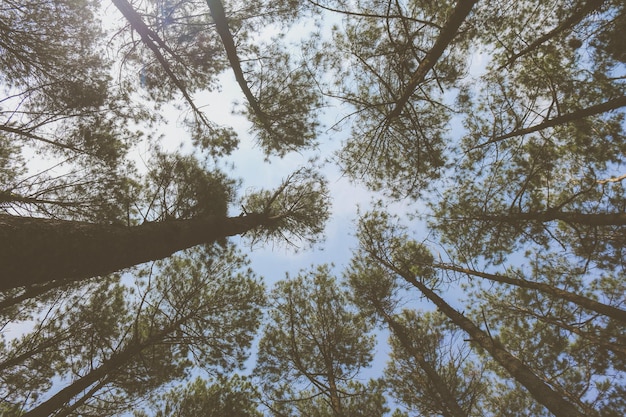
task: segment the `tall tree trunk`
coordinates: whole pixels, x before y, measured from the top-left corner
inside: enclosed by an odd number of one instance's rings
[[[530,213],[525,212],[517,213],[512,213],[504,215],[492,214],[479,215],[472,217],[472,220],[492,221],[506,223],[516,223],[532,221],[541,222],[546,222],[558,220],[568,223],[590,226],[622,226],[626,225],[626,213],[589,213],[571,212],[549,211],[544,212]]]
[[[55,280],[77,281],[107,274],[142,263],[165,258],[177,251],[205,243],[210,243],[260,227],[272,225],[274,218],[264,214],[253,214],[237,217],[209,216],[195,219],[158,222],[129,227],[81,222],[12,216],[1,214],[0,219],[0,290],[45,283]]]
[[[333,410],[333,415],[336,417],[343,417],[344,415],[342,409],[341,399],[339,395],[339,391],[336,382],[334,374],[334,369],[332,369],[332,364],[328,371],[329,394],[331,406]]]
[[[66,283],[58,281],[56,282],[48,282],[43,285],[33,286],[26,288],[18,294],[12,296],[8,296],[0,301],[0,311],[2,311],[18,304],[25,300],[29,299],[34,298],[45,293],[54,289],[63,287],[68,285]]]
[[[392,332],[398,339],[402,347],[415,359],[419,366],[426,374],[437,394],[438,400],[442,407],[442,415],[445,417],[467,417],[468,414],[463,410],[456,400],[456,398],[434,367],[430,363],[426,361],[423,354],[415,348],[407,332],[407,329],[390,315],[379,304],[374,306]]]
[[[507,351],[501,343],[482,330],[466,317],[453,308],[434,292],[425,285],[417,280],[412,274],[399,270],[386,260],[372,253],[375,259],[399,275],[416,288],[427,298],[437,306],[439,310],[443,313],[456,325],[467,333],[471,339],[486,351],[519,383],[526,388],[536,401],[543,405],[554,415],[558,417],[583,417],[580,411],[572,404],[563,398],[517,358]]]
[[[514,278],[504,275],[486,273],[450,264],[435,263],[430,266],[435,268],[463,273],[496,282],[504,283],[524,288],[535,289],[558,298],[574,303],[582,307],[622,322],[626,324],[626,311],[594,300],[571,292],[566,291],[548,284]]]
[[[66,417],[72,413],[77,409],[87,402],[97,392],[104,386],[108,383],[108,379],[104,378],[97,383],[93,386],[79,399],[70,405],[70,406],[63,409],[59,412],[54,415],[54,417]]]
[[[573,27],[591,13],[602,6],[607,0],[590,0],[585,3],[576,7],[571,15],[550,31],[541,36],[524,48],[510,57],[505,64],[501,65],[497,70],[502,70],[516,61],[520,57],[536,49],[545,42],[559,35],[565,31]]]
[[[553,317],[543,314],[537,314],[537,312],[517,306],[511,306],[507,308],[519,314],[525,314],[535,318],[538,320],[561,328],[577,335],[581,338],[612,352],[621,358],[626,362],[626,345],[611,342],[611,337],[608,335],[597,334],[581,330],[581,328],[564,322]]]
[[[34,356],[51,348],[56,348],[53,350],[58,350],[58,344],[65,340],[69,339],[72,333],[68,331],[64,334],[51,338],[42,341],[33,348],[24,352],[22,347],[18,347],[18,351],[22,353],[15,356],[11,357],[0,363],[0,372],[11,367],[22,364],[25,361]]]
[[[221,0],[206,0],[217,31],[221,39],[236,80],[248,102],[255,116],[267,132],[271,134],[273,133],[272,123],[269,119],[267,114],[263,111],[259,103],[250,89],[243,72],[234,39],[230,30],[224,8]]]
[[[201,119],[203,123],[208,124],[206,118],[196,105],[184,84],[176,75],[171,68],[168,62],[161,52],[159,46],[176,58],[173,52],[159,36],[144,23],[142,18],[139,14],[127,0],[112,0],[112,2],[124,16],[131,26],[140,36],[145,45],[152,50],[155,56],[170,79],[183,95],[185,99],[192,109],[197,117]]]
[[[76,396],[94,384],[114,371],[121,368],[148,347],[157,343],[173,332],[190,317],[186,316],[177,320],[161,331],[149,337],[143,341],[129,344],[125,349],[115,354],[101,365],[75,381],[61,390],[43,403],[33,409],[22,415],[22,417],[47,417],[61,409]]]
[[[543,405],[553,414],[558,417],[583,417],[576,407],[564,399],[517,358],[508,352],[502,344],[491,337],[463,315],[453,308],[426,286],[410,276],[402,277],[417,288],[457,325],[469,334],[473,341],[477,343],[491,355],[502,367],[506,369],[513,378],[527,389],[537,402]]]

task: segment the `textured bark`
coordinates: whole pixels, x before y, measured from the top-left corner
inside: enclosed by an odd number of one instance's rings
[[[55,280],[76,281],[107,274],[142,263],[165,258],[180,250],[201,244],[214,242],[230,236],[241,234],[258,227],[272,225],[273,218],[261,213],[237,217],[225,217],[211,216],[195,219],[158,222],[129,227],[117,225],[96,224],[83,222],[0,215],[0,290],[44,283]]]
[[[569,301],[589,310],[593,311],[622,322],[626,324],[626,311],[594,300],[553,286],[548,284],[520,279],[498,274],[491,274],[457,266],[455,265],[438,263],[432,265],[433,267],[446,270],[459,272],[486,279],[497,282],[513,285],[524,288],[535,289],[558,298]]]
[[[401,97],[397,101],[393,110],[388,114],[387,118],[392,119],[399,116],[415,90],[429,72],[435,65],[445,50],[449,45],[457,34],[459,28],[466,19],[477,0],[459,0],[456,5],[452,13],[446,22],[432,48],[430,49],[413,74]]]

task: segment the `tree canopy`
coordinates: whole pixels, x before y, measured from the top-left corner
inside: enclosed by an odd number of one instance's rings
[[[626,120],[626,4],[619,0],[519,1],[332,0],[280,1],[200,0],[4,0],[0,12],[0,414],[14,416],[135,415],[350,416],[618,416],[626,414]],[[248,262],[259,247],[287,249],[272,265],[269,292]],[[285,270],[297,253],[310,254],[315,265],[300,265],[296,275]],[[356,195],[368,194],[369,203],[355,207]],[[255,147],[254,161],[240,155],[248,147]],[[335,216],[331,203],[350,214]],[[351,184],[350,192],[338,185],[345,177]],[[325,238],[334,245],[321,256]]]

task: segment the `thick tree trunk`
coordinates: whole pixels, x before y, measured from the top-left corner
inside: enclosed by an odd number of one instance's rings
[[[70,221],[0,215],[0,290],[45,283],[55,280],[76,281],[107,274],[142,263],[165,258],[180,250],[201,244],[214,242],[230,236],[241,234],[258,227],[271,225],[274,219],[260,213],[237,217],[227,217],[209,216],[196,219],[156,222],[130,227]]]
[[[626,311],[565,290],[553,286],[548,284],[520,279],[498,274],[491,274],[449,264],[436,263],[431,265],[435,268],[446,270],[459,272],[497,282],[513,285],[524,288],[535,289],[558,298],[574,303],[582,307],[622,322],[626,324]]]

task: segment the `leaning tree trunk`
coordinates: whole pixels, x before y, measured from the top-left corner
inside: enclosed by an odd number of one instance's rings
[[[165,258],[180,250],[201,244],[215,242],[230,236],[241,234],[258,227],[271,225],[274,218],[263,214],[251,214],[238,217],[207,216],[202,218],[148,223],[131,227],[83,222],[0,215],[0,290],[45,283],[55,280],[77,281],[107,274],[142,263]]]
[[[588,117],[607,112],[626,106],[626,96],[621,96],[603,103],[598,104],[590,107],[573,111],[550,119],[536,125],[514,130],[508,133],[492,138],[485,142],[474,147],[477,148],[502,141],[510,138],[530,134],[542,130],[582,119]]]
[[[398,117],[401,113],[413,94],[425,77],[434,67],[446,49],[454,39],[458,33],[459,28],[469,15],[473,7],[478,0],[459,0],[446,22],[432,48],[428,51],[411,77],[401,96],[397,100],[395,106],[387,116],[388,120]]]
[[[495,214],[484,214],[468,218],[474,220],[489,221],[514,224],[522,222],[541,222],[543,223],[557,220],[569,223],[588,226],[626,226],[626,213],[587,213],[571,212],[548,211],[534,213],[524,212],[501,215]]]
[[[554,415],[558,417],[584,417],[575,406],[563,398],[517,358],[507,351],[503,345],[478,327],[473,322],[453,308],[435,293],[413,277],[405,274],[403,278],[418,289],[458,326],[468,333],[472,340],[488,352],[515,380],[526,388],[536,401],[543,405]]]
[[[106,377],[116,370],[121,368],[147,348],[159,342],[177,330],[181,324],[188,320],[190,316],[185,316],[172,323],[161,331],[140,342],[133,343],[112,356],[100,366],[90,371],[61,390],[40,405],[22,415],[22,417],[47,417],[53,415],[56,411],[60,410],[75,397],[101,379]]]
[[[436,369],[426,360],[422,352],[415,348],[405,327],[391,316],[378,304],[375,307],[377,311],[383,318],[394,335],[399,341],[401,345],[416,361],[419,367],[424,371],[432,385],[437,395],[437,400],[441,403],[443,417],[467,417],[468,413],[464,411],[457,401],[455,396]]]
[[[578,408],[566,400],[540,378],[527,366],[509,352],[498,340],[494,339],[435,293],[411,274],[398,269],[385,259],[372,254],[377,261],[399,275],[409,283],[415,287],[455,324],[469,335],[472,341],[476,343],[486,351],[519,383],[526,388],[536,401],[543,405],[554,415],[558,417],[583,417]]]

